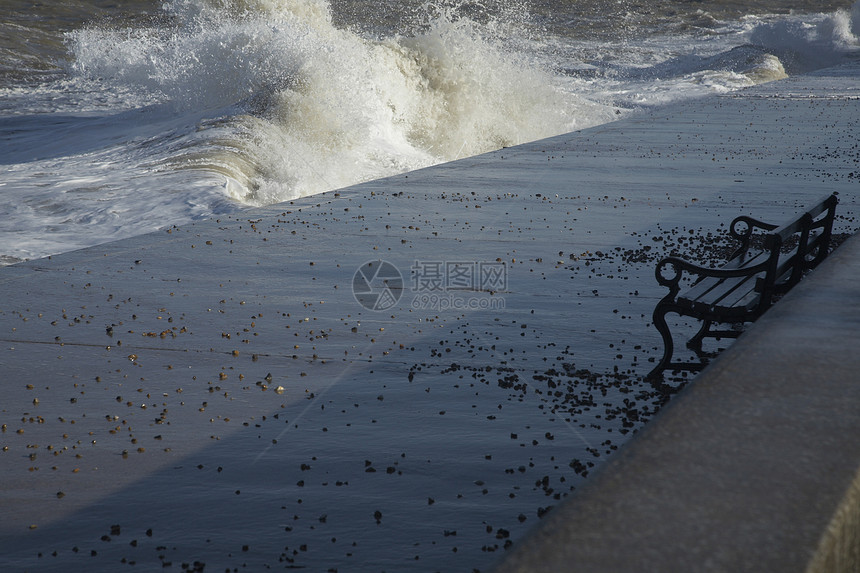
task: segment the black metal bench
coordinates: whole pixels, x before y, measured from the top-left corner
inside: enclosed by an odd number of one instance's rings
[[[747,216],[737,217],[730,226],[730,234],[741,243],[725,264],[718,268],[702,267],[675,256],[666,257],[658,263],[655,274],[658,282],[669,289],[669,293],[657,304],[653,314],[653,323],[663,338],[664,352],[662,359],[648,375],[651,379],[660,377],[665,369],[682,370],[700,370],[707,362],[708,354],[701,349],[704,338],[739,337],[743,323],[754,321],[771,306],[775,298],[785,293],[799,281],[804,273],[818,265],[828,254],[837,198],[834,194],[826,197],[782,226],[762,222]],[[672,336],[665,318],[666,314],[673,313],[702,320],[702,326],[686,345],[697,354],[701,362],[691,363],[671,362],[674,348]],[[687,274],[692,284],[681,293],[682,279]],[[714,323],[734,326],[720,330],[711,328]]]

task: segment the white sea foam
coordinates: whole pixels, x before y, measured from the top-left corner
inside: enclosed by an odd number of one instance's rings
[[[755,17],[736,23],[701,17],[707,27],[691,26],[688,34],[647,35],[611,42],[539,35],[521,10],[498,8],[510,3],[486,2],[484,12],[476,13],[476,4],[425,6],[404,29],[373,28],[374,34],[336,26],[325,0],[172,0],[154,25],[133,28],[89,27],[70,34],[68,75],[56,83],[6,89],[3,95],[0,152],[3,175],[0,199],[0,263],[70,250],[225,211],[286,200],[609,121],[636,109],[748,86],[837,61],[841,55],[856,48],[860,6],[830,15]]]
[[[785,18],[761,22],[757,20],[750,21],[749,41],[756,46],[760,46],[779,58],[789,73],[802,73],[838,64],[844,58],[846,53],[856,52],[860,47],[857,32],[860,27],[860,2],[857,2],[851,12],[840,11],[827,15],[820,15],[815,18]]]
[[[124,87],[134,85],[164,99],[180,110],[217,109],[232,105],[236,128],[237,178],[244,191],[235,199],[252,204],[270,203],[519,143],[608,120],[613,113],[607,108],[558,91],[551,76],[520,56],[495,44],[476,23],[445,8],[431,15],[418,33],[373,40],[333,26],[327,4],[317,0],[288,2],[261,1],[214,6],[187,1],[173,5],[174,27],[127,31],[87,29],[74,36],[74,72],[84,77]]]

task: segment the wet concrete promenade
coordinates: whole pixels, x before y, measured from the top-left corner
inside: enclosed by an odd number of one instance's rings
[[[831,520],[860,459],[843,441],[856,430],[858,411],[856,375],[828,381],[822,375],[842,372],[839,351],[817,351],[807,339],[835,350],[856,339],[856,304],[831,302],[854,296],[841,272],[858,272],[857,241],[847,243],[808,281],[812,294],[790,293],[763,321],[653,419],[668,395],[643,379],[663,350],[649,315],[663,293],[653,276],[656,261],[673,250],[710,261],[732,219],[741,213],[778,222],[829,192],[840,193],[835,233],[855,233],[860,179],[860,66],[848,66],[641,114],[611,124],[312,197],[0,269],[0,365],[4,377],[0,410],[0,564],[6,570],[255,570],[301,567],[316,571],[419,571],[488,570],[510,554],[509,570],[570,570],[626,570],[640,541],[646,564],[667,553],[650,536],[658,522],[693,535],[698,545],[665,569],[762,570],[769,554],[761,550],[747,568],[739,555],[707,554],[706,547],[733,548],[714,539],[715,507],[737,517],[735,534],[791,530],[773,543],[808,540]],[[783,341],[783,366],[793,361],[787,394],[757,345]],[[610,549],[611,519],[638,514],[629,549]],[[683,445],[692,434],[715,438],[725,431],[727,441],[696,452]],[[637,494],[632,463],[658,467]],[[791,563],[812,559],[811,547],[798,542]],[[664,487],[665,472],[689,485],[688,491]],[[777,507],[747,504],[758,492]],[[666,387],[680,389],[687,379],[669,375]],[[813,375],[822,388],[819,395],[802,383]],[[534,529],[552,518],[553,530]],[[693,424],[709,408],[713,418]]]

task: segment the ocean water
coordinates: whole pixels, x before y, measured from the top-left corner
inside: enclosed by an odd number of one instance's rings
[[[488,0],[484,1],[362,0],[82,0],[33,4],[22,0],[2,0],[0,15],[0,265],[60,253],[213,215],[287,200],[599,124],[684,100],[741,88],[832,65],[860,51],[860,2],[776,1]]]

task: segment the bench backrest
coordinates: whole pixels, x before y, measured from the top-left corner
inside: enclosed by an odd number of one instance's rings
[[[769,265],[766,274],[757,280],[756,289],[761,295],[763,305],[769,305],[774,294],[786,291],[799,282],[805,272],[814,267],[826,257],[828,252],[836,206],[838,202],[837,195],[833,194],[826,197],[805,212],[801,213],[791,221],[768,232],[765,239],[765,248],[769,254]],[[784,253],[782,247],[788,243],[797,235],[797,244]]]
[[[806,212],[814,219],[810,226],[804,264],[804,271],[815,267],[827,256],[832,233],[832,227],[835,216],[835,210],[838,203],[838,197],[832,193]]]

